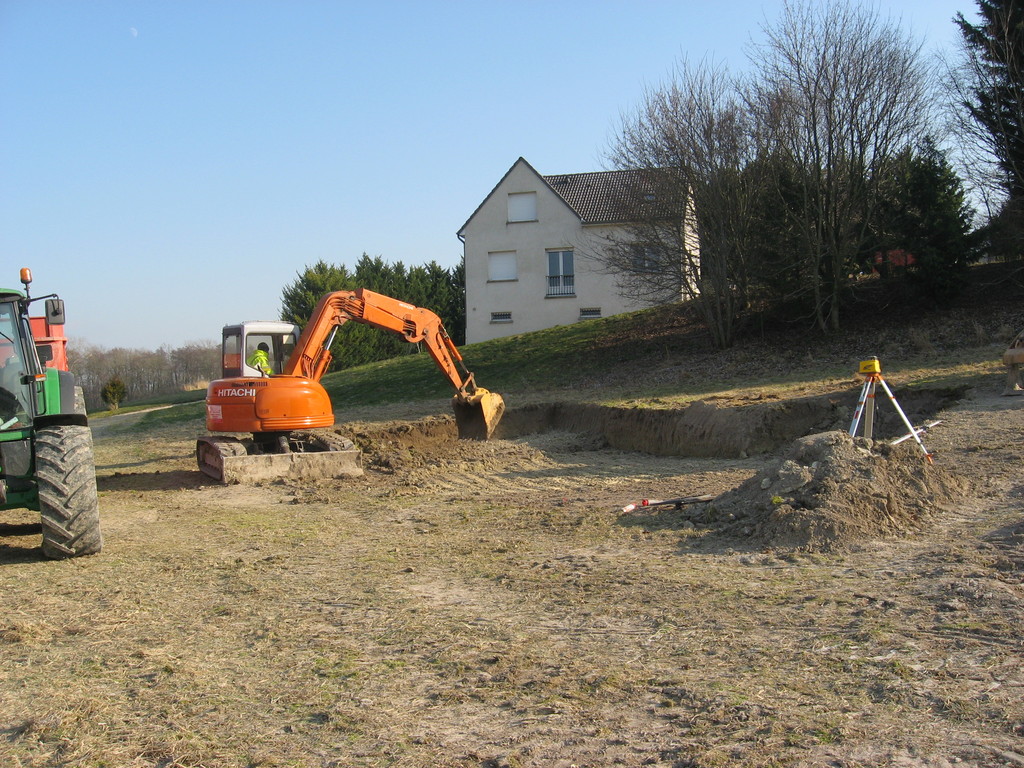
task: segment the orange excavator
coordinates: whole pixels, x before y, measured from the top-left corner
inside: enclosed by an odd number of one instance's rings
[[[250,433],[252,438],[220,435],[203,436],[197,440],[196,455],[201,471],[223,482],[242,482],[281,477],[348,476],[361,474],[360,453],[350,441],[327,429],[334,424],[333,407],[320,381],[331,361],[330,347],[339,328],[349,320],[397,333],[410,343],[421,342],[456,391],[452,400],[459,439],[490,439],[506,408],[501,396],[476,385],[473,375],[462,364],[462,357],[435,313],[365,289],[331,292],[322,297],[279,374],[224,377],[209,384],[206,401],[206,423],[208,431],[223,433]]]

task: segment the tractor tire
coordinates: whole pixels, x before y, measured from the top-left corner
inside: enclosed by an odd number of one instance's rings
[[[74,413],[81,415],[87,415],[83,388],[80,386],[74,386]]]
[[[48,558],[61,559],[99,553],[102,547],[91,430],[85,426],[67,425],[40,428],[35,435],[36,472],[42,528],[42,552]]]

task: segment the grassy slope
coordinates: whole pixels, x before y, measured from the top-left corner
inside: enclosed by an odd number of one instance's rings
[[[676,405],[704,397],[744,397],[816,391],[850,381],[860,360],[877,354],[887,378],[898,377],[902,385],[920,383],[976,383],[979,377],[1001,375],[1000,356],[1007,342],[1024,326],[1024,271],[1000,266],[974,268],[968,290],[954,302],[940,307],[916,302],[903,286],[869,281],[858,288],[845,314],[843,331],[825,336],[806,318],[748,317],[734,348],[715,351],[692,306],[662,307],[469,345],[461,349],[468,369],[474,372],[479,385],[504,394],[510,405],[557,399],[652,406]],[[452,389],[427,354],[413,354],[326,375],[322,381],[336,409],[448,398]],[[176,415],[153,413],[146,421],[195,416],[202,408],[199,404],[176,409]],[[172,402],[202,399],[201,392],[184,394]]]
[[[692,306],[662,307],[469,345],[460,350],[479,384],[521,402],[543,399],[569,399],[611,403],[675,404],[725,393],[740,395],[774,390],[795,391],[851,379],[861,359],[879,355],[885,374],[910,383],[965,383],[1000,372],[999,357],[1010,338],[1024,326],[1024,273],[1000,266],[975,268],[967,291],[954,302],[940,307],[916,301],[904,286],[868,281],[857,290],[846,313],[842,332],[826,335],[815,330],[808,319],[750,316],[733,349],[715,351]],[[428,356],[422,353],[332,374],[323,380],[336,408],[446,397],[451,390]]]

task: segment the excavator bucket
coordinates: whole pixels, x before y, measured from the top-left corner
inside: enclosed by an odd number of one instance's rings
[[[452,402],[454,410],[459,439],[489,440],[505,411],[504,399],[500,395],[478,387],[472,395],[456,395]]]

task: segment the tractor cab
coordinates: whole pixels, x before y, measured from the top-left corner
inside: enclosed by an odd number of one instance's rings
[[[37,375],[41,372],[31,329],[24,308],[25,297],[20,293],[4,291],[0,293],[0,432],[30,426],[33,420],[35,400],[38,387]]]
[[[280,321],[247,321],[240,324],[225,326],[222,332],[222,378],[263,377],[263,373],[249,363],[253,355],[262,343],[266,345],[269,364],[274,374],[280,374],[291,355],[301,332],[301,328],[297,325]]]
[[[92,439],[81,390],[67,367],[64,304],[57,295],[30,298],[31,271],[25,267],[20,274],[24,290],[0,289],[0,510],[23,508],[40,512],[43,554],[54,559],[98,553],[102,549]],[[45,300],[45,315],[37,318],[28,316],[32,303]]]

